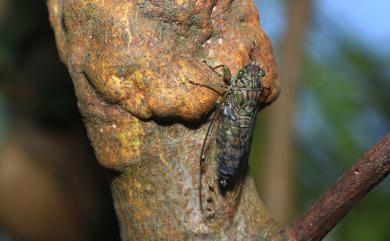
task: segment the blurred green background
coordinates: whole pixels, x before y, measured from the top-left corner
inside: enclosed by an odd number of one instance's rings
[[[262,25],[271,38],[278,61],[283,91],[278,101],[259,114],[251,156],[251,171],[258,184],[259,192],[276,219],[288,223],[301,214],[356,161],[362,153],[390,131],[390,18],[387,12],[390,7],[390,2],[383,0],[372,1],[302,0],[297,1],[267,0],[256,0]],[[0,241],[91,240],[118,240],[118,229],[104,172],[97,166],[78,111],[71,81],[65,67],[59,62],[52,31],[49,25],[45,1],[21,0],[0,0]],[[336,241],[390,241],[390,181],[386,180],[366,196],[325,239]]]
[[[259,114],[251,156],[251,170],[259,184],[259,192],[276,219],[288,223],[308,209],[359,157],[366,150],[390,132],[390,17],[388,13],[390,2],[385,0],[370,1],[306,0],[287,1],[279,0],[255,0],[260,12],[261,23],[272,40],[279,67],[282,85],[281,97],[275,103]],[[388,178],[359,202],[325,239],[329,241],[390,241],[390,182]]]
[[[27,0],[0,0],[0,241],[119,241],[119,233],[105,172],[97,164],[78,110],[71,80],[64,65],[60,63],[55,44],[53,32],[49,24],[46,1]]]

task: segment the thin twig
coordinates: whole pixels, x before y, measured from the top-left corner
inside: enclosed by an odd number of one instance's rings
[[[300,218],[287,228],[286,233],[290,241],[314,241],[321,240],[346,214],[360,199],[381,181],[390,173],[390,133],[365,153],[348,172],[347,172]]]

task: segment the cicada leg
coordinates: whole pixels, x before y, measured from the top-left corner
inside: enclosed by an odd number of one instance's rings
[[[230,70],[227,66],[223,64],[215,66],[211,66],[207,61],[208,60],[203,60],[204,63],[214,72],[220,76],[223,77],[225,84],[226,82],[229,86],[230,85],[230,81],[232,77],[231,71]],[[218,68],[222,68],[222,74],[216,71],[216,69],[220,69]]]

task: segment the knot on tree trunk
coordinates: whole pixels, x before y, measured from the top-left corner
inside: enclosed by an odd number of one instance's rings
[[[259,15],[252,1],[248,0],[236,1],[229,0],[199,1],[192,0],[158,1],[48,0],[51,22],[54,29],[61,60],[67,65],[74,84],[80,110],[99,163],[103,166],[117,171],[111,180],[115,206],[119,218],[123,240],[160,239],[179,240],[204,239],[264,240],[279,228],[267,214],[250,179],[244,184],[240,207],[230,228],[223,230],[211,230],[203,221],[200,212],[199,194],[200,152],[207,129],[205,115],[222,96],[222,92],[208,87],[224,85],[223,78],[208,66],[226,65],[234,74],[254,57],[266,72],[266,77],[262,79],[262,85],[268,90],[261,100],[264,106],[275,100],[280,92],[270,41],[259,26]]]
[[[270,42],[260,27],[258,12],[251,1],[157,1],[103,1],[49,0],[50,21],[55,29],[57,43],[61,58],[68,67],[75,85],[80,110],[85,119],[88,130],[99,160],[105,166],[119,170],[133,160],[140,159],[135,155],[143,123],[133,117],[143,120],[162,120],[166,122],[199,122],[211,108],[221,97],[221,93],[205,86],[223,85],[223,79],[209,68],[204,61],[216,65],[223,64],[228,66],[233,74],[244,65],[250,62],[250,51],[267,72],[262,85],[270,90],[263,100],[265,106],[275,100],[279,93],[279,85]],[[109,136],[116,137],[116,143],[112,146],[112,139],[108,140]]]

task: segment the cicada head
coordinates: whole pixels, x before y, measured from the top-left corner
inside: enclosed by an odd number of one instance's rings
[[[231,82],[232,87],[250,89],[260,89],[261,87],[261,78],[265,76],[265,71],[257,64],[253,62],[253,63],[249,64],[245,66],[241,69],[238,72],[235,78],[233,78],[232,83]]]
[[[231,86],[233,91],[234,98],[236,105],[240,107],[243,111],[248,113],[256,109],[258,105],[258,101],[261,95],[262,87],[261,78],[265,76],[265,71],[257,64],[253,62],[253,63],[247,65],[240,69],[237,74],[232,80]]]

